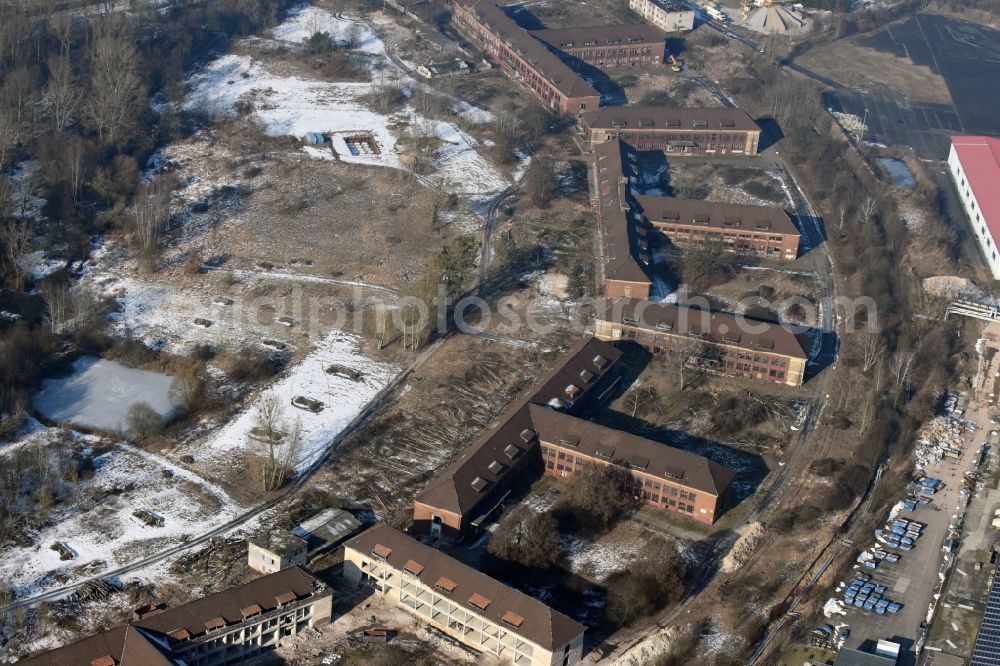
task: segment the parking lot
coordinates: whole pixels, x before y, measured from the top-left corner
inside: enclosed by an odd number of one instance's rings
[[[923,634],[922,624],[927,620],[930,605],[944,569],[945,543],[949,538],[952,530],[964,516],[965,498],[961,491],[963,478],[966,472],[975,468],[980,447],[991,425],[988,415],[993,380],[1000,365],[1000,353],[985,372],[981,388],[962,398],[960,406],[964,411],[959,420],[968,419],[973,425],[962,438],[960,459],[946,457],[924,469],[928,477],[939,479],[943,485],[928,504],[918,504],[913,512],[900,510],[898,517],[919,522],[924,525],[912,551],[906,552],[880,544],[883,549],[901,555],[897,563],[880,562],[874,570],[865,569],[860,563],[854,571],[870,574],[871,582],[886,586],[883,596],[903,605],[898,613],[882,615],[851,606],[847,608],[846,614],[835,617],[836,623],[847,623],[851,628],[851,634],[844,646],[870,650],[879,639],[887,639],[900,644],[902,648],[899,664],[903,666],[916,663],[915,645]],[[873,533],[864,541],[858,540],[857,548],[870,550],[876,543]],[[849,578],[838,592],[837,598],[843,601],[843,593],[849,583]],[[998,330],[987,331],[995,337],[990,344],[996,347]],[[889,527],[883,527],[884,535],[892,530],[890,520]],[[993,323],[989,329],[998,329]]]

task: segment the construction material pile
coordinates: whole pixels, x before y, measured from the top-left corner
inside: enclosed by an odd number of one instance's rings
[[[805,28],[805,22],[801,14],[789,7],[775,4],[758,8],[748,17],[746,24],[750,29],[771,34],[797,33]]]
[[[862,118],[856,115],[842,112],[835,111],[829,108],[828,111],[842,128],[847,132],[853,135],[855,139],[859,139],[868,129]]]
[[[955,456],[956,452],[960,452],[967,429],[966,425],[958,419],[948,416],[940,416],[926,423],[918,435],[915,452],[916,468],[921,469],[941,461],[946,455]]]
[[[723,561],[720,568],[723,573],[732,573],[739,569],[750,557],[766,533],[766,527],[759,522],[754,522],[747,530],[736,542],[731,550],[726,556]]]

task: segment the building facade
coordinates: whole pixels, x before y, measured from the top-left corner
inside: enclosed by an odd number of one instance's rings
[[[294,566],[305,565],[307,560],[307,543],[302,539],[291,533],[274,530],[257,539],[248,541],[248,566],[252,569],[261,573],[270,574]]]
[[[994,279],[1000,279],[1000,250],[997,245],[1000,240],[1000,139],[982,136],[953,136],[951,140],[951,146],[948,159],[949,170],[975,237]]]
[[[761,129],[744,111],[734,108],[678,108],[631,106],[626,107],[606,107],[581,113],[579,121],[582,137],[588,149],[604,142],[617,139],[624,141],[637,151],[658,150],[670,155],[757,155]]]
[[[780,261],[793,261],[798,257],[800,234],[787,212],[779,207],[716,203],[699,200],[689,200],[667,197],[639,195],[635,198],[644,220],[651,228],[665,235],[674,244],[682,247],[718,245],[728,252]]]
[[[452,21],[457,29],[482,47],[489,57],[498,63],[505,74],[529,89],[546,108],[561,116],[575,116],[584,111],[599,108],[600,94],[568,65],[509,17],[491,0],[479,0],[467,3],[457,0],[453,5]]]
[[[593,26],[529,31],[530,35],[540,40],[558,53],[567,54],[573,59],[598,68],[621,68],[660,65],[664,62],[666,46],[664,34],[656,28],[645,24],[615,26]]]
[[[629,0],[629,7],[645,20],[665,32],[691,31],[694,27],[695,12],[676,0]]]
[[[720,517],[729,502],[731,483],[735,475],[729,470],[703,457],[649,440],[566,415],[544,406],[531,406],[533,419],[538,429],[545,474],[560,478],[570,478],[584,470],[617,465],[628,471],[633,481],[632,492],[635,499],[657,509],[677,513],[706,524],[712,524]]]
[[[808,338],[782,325],[747,319],[736,315],[691,309],[669,304],[633,299],[608,299],[599,307],[595,322],[595,335],[600,339],[612,341],[631,341],[656,354],[671,350],[687,352],[690,363],[713,372],[798,387],[804,383],[810,344]]]
[[[540,602],[481,573],[385,524],[378,524],[345,544],[343,575],[347,580],[374,588],[386,599],[443,633],[478,652],[492,655],[501,662],[522,666],[573,666],[582,660],[584,626]]]
[[[174,664],[188,666],[216,666],[238,663],[266,653],[301,632],[330,622],[332,611],[332,590],[300,567],[292,567],[177,607],[149,612],[134,622],[84,639],[28,659],[23,663],[35,666],[78,666],[82,664],[139,664],[145,665]]]

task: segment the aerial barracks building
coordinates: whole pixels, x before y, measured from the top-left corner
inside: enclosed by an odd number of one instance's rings
[[[602,276],[605,297],[649,298],[652,282],[649,273],[651,269],[651,230],[633,205],[634,180],[639,173],[634,152],[619,140],[599,144],[595,149],[598,193],[596,204],[599,229]]]
[[[300,567],[292,567],[177,607],[164,609],[151,608],[136,612],[131,623],[80,640],[21,662],[33,666],[114,666],[118,665],[165,666],[173,665],[208,666],[243,663],[278,647],[286,640],[310,628],[328,624],[332,618],[332,590]]]
[[[801,235],[786,211],[779,207],[716,203],[699,200],[690,200],[667,197],[642,195],[634,197],[644,220],[653,229],[662,233],[679,247],[719,244],[727,251],[742,255],[792,262],[797,258]]]
[[[581,115],[579,121],[583,138],[588,150],[603,142],[621,139],[637,150],[658,150],[670,155],[753,155],[757,153],[761,129],[744,111],[734,108],[677,108],[629,106],[591,109]]]
[[[695,15],[694,11],[676,0],[629,0],[629,7],[647,21],[665,32],[688,31],[693,29]]]
[[[574,116],[583,111],[599,108],[600,94],[539,40],[522,28],[491,0],[478,0],[470,3],[456,1],[453,6],[453,22],[461,32],[481,45],[487,54],[496,61],[508,76],[530,89],[546,107],[561,116]]]
[[[343,573],[346,579],[373,587],[385,598],[448,636],[481,653],[493,655],[501,662],[522,666],[570,666],[580,663],[582,658],[584,626],[535,599],[497,581],[385,524],[377,524],[345,544]]]
[[[1000,139],[982,136],[952,136],[948,161],[949,169],[976,239],[983,253],[994,279],[1000,279],[1000,251],[997,246],[1000,241]]]
[[[528,406],[533,403],[550,405],[571,412],[578,410],[591,395],[604,393],[609,382],[602,381],[623,354],[609,344],[593,338],[584,338],[572,346],[542,378],[480,435],[458,460],[453,463],[415,498],[413,519],[415,528],[434,537],[457,537],[472,528],[478,528],[500,507],[519,481],[523,480],[531,468],[539,466],[537,434],[531,420]]]
[[[573,28],[534,30],[528,33],[561,53],[598,68],[616,68],[644,66],[662,64],[665,57],[665,36],[659,29],[644,24],[617,26],[593,26]]]
[[[730,485],[735,476],[733,472],[705,458],[640,437],[612,429],[540,405],[530,405],[531,416],[537,430],[546,474],[567,479],[586,469],[617,464],[628,470],[634,482],[633,491],[636,500],[658,509],[678,513],[703,523],[713,524],[729,502]]]
[[[673,349],[688,349],[693,362],[709,371],[783,384],[795,387],[802,385],[807,365],[810,342],[804,335],[795,333],[785,326],[745,318],[737,315],[700,310],[656,302],[619,298],[606,300],[596,314],[595,335],[602,340],[617,341],[627,340],[635,342],[654,354]]]
[[[459,537],[483,526],[501,507],[516,486],[544,472],[565,477],[567,451],[574,449],[572,473],[589,464],[615,463],[628,466],[642,486],[637,485],[638,498],[655,507],[681,513],[701,522],[712,523],[726,507],[732,475],[701,457],[683,453],[668,446],[599,427],[578,417],[591,398],[602,399],[619,380],[613,370],[623,354],[607,342],[587,337],[573,346],[526,396],[518,401],[478,438],[455,464],[451,465],[416,497],[414,508],[414,529],[432,536]],[[547,469],[548,455],[543,453],[556,447],[569,447],[551,470]],[[610,458],[602,458],[595,448],[602,440],[617,441]],[[657,500],[652,499],[653,482],[657,484]],[[650,498],[643,495],[649,478]]]

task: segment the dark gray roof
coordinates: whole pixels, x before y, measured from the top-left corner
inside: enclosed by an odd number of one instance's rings
[[[664,44],[666,34],[650,24],[634,24],[632,25],[611,25],[532,30],[529,34],[557,49],[618,46],[627,46],[641,44]]]
[[[391,551],[384,559],[397,570],[401,570],[411,562],[419,566],[408,566],[409,573],[419,571],[415,574],[425,586],[438,589],[442,595],[452,598],[455,603],[468,608],[530,641],[550,651],[560,648],[585,632],[584,626],[532,597],[522,593],[383,523],[379,523],[345,543],[345,547],[367,555],[377,546],[381,546],[380,552]],[[490,601],[485,609],[469,604],[472,595],[478,595]],[[504,621],[505,617],[514,623]]]
[[[605,107],[581,113],[581,122],[590,128],[635,130],[640,129],[670,131],[709,129],[722,132],[729,131],[760,131],[759,127],[746,112],[738,108],[675,108],[655,106],[626,106],[624,107]]]
[[[543,406],[531,405],[531,416],[541,441],[561,446],[560,441],[574,441],[572,449],[593,458],[607,457],[596,454],[598,449],[607,452],[610,446],[613,451],[611,460],[632,466],[641,472],[659,477],[686,487],[720,497],[730,485],[735,475],[732,471],[704,457],[628,433],[612,429],[589,421],[564,414]]]
[[[634,151],[621,141],[614,140],[599,144],[595,148],[598,185],[599,211],[602,222],[602,246],[605,262],[604,271],[605,279],[650,283],[647,271],[652,261],[647,235],[650,231],[644,221],[632,208],[633,184],[638,175],[638,168]]]
[[[800,359],[808,359],[809,339],[802,334],[794,332],[790,327],[751,319],[729,313],[693,309],[676,305],[629,298],[605,299],[598,307],[597,317],[605,321],[620,323],[656,333],[696,337],[710,343],[727,345],[751,351],[772,353]]]
[[[891,658],[848,648],[842,648],[833,666],[895,666],[896,660]]]
[[[638,195],[634,197],[644,217],[652,223],[695,224],[696,219],[706,226],[717,228],[736,228],[743,231],[752,231],[759,230],[798,236],[799,232],[786,211],[777,206],[764,206],[710,202],[706,201],[682,199],[671,197]]]

